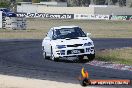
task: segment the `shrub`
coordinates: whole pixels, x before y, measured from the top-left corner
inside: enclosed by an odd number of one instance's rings
[[[0,8],[9,8],[10,4],[9,2],[0,2]]]

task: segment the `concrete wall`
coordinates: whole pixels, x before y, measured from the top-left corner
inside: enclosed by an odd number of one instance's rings
[[[111,15],[132,15],[132,8],[124,7],[111,6],[105,7],[47,7],[43,5],[39,5],[35,4],[34,5],[30,4],[24,4],[19,6],[18,4],[17,10],[18,12],[33,13],[45,13],[60,14],[96,14]]]
[[[107,7],[103,8],[95,7],[94,10],[94,14],[98,14],[111,15],[132,15],[132,8],[124,7]]]
[[[41,2],[39,3],[47,6],[58,7],[67,7],[67,2],[56,2],[52,1],[54,2]]]
[[[38,12],[41,13],[48,13],[61,14],[66,14],[64,13],[69,14],[93,14],[94,12],[94,8],[90,7],[38,7]]]
[[[75,14],[96,14],[111,15],[132,15],[132,8],[124,7],[38,7],[38,12],[41,13],[57,13],[62,14],[60,13]]]
[[[32,13],[37,13],[38,7],[38,5],[36,4],[31,5],[33,4],[23,4],[21,5],[17,5],[17,11],[19,12]],[[39,6],[41,6],[40,4]],[[43,6],[44,8],[44,5]]]

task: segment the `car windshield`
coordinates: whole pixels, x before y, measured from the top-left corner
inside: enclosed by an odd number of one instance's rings
[[[80,37],[86,37],[86,35],[82,30],[81,28],[77,27],[73,28],[66,28],[58,29],[54,30],[54,34],[53,39],[63,39],[68,38],[72,39]]]

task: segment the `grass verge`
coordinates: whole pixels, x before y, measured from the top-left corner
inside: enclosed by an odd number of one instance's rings
[[[127,48],[113,49],[106,50],[102,50],[98,52],[96,52],[96,59],[102,61],[108,61],[121,64],[132,65],[132,48],[128,47]]]
[[[89,32],[92,33],[92,37],[95,38],[132,38],[132,29],[131,25],[132,27],[132,22],[130,21],[102,21],[82,20],[54,20],[38,19],[27,19],[27,30],[8,30],[0,29],[0,39],[42,39],[49,30],[50,28],[55,26],[70,25],[76,25],[81,27],[85,32]]]

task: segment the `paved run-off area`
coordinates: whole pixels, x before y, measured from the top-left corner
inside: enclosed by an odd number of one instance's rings
[[[0,75],[0,88],[85,88],[80,85],[78,84],[67,83],[52,81],[46,80],[42,80],[27,78],[20,77],[10,76],[4,75]],[[87,86],[86,88],[132,88],[129,86],[125,85],[121,86],[117,86],[118,85],[114,86]]]
[[[28,78],[18,77],[14,76],[0,75],[0,88],[81,88],[81,85],[77,84],[67,83],[60,82],[45,80],[34,79]]]
[[[18,77],[11,76],[1,75],[0,76],[0,88],[85,88],[78,84],[67,83],[59,82],[58,82],[46,80],[31,79],[28,78]],[[127,85],[125,86],[87,86],[86,88],[124,88],[128,87],[126,88],[132,88],[127,86]]]

